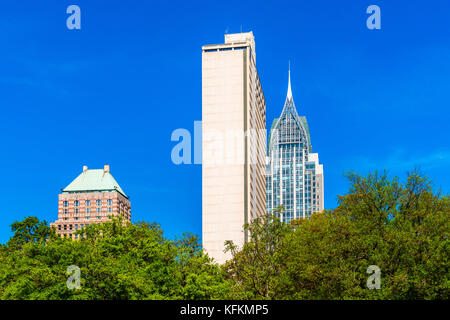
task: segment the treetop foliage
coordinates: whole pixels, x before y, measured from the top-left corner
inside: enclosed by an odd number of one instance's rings
[[[245,298],[264,299],[449,299],[449,262],[450,198],[433,191],[431,182],[416,170],[409,174],[405,183],[401,184],[397,178],[389,179],[387,172],[370,174],[363,176],[350,172],[347,176],[351,185],[348,194],[338,197],[339,203],[336,209],[313,214],[311,219],[292,220],[288,231],[276,218],[278,211],[272,216],[258,218],[249,228],[253,239],[239,251],[231,244],[227,244],[234,256],[225,266],[228,277],[233,283],[231,293],[238,297],[244,292]],[[373,265],[381,269],[381,289],[368,289],[367,282],[370,275],[366,270]],[[272,238],[266,235],[267,226],[275,230],[270,231]]]
[[[449,261],[450,197],[433,191],[431,182],[417,171],[413,171],[402,184],[398,178],[389,179],[387,172],[369,174],[365,176],[350,172],[347,176],[350,186],[348,194],[338,197],[338,205],[335,209],[313,214],[311,218],[294,220],[288,226],[277,217],[285,210],[281,206],[271,215],[262,215],[243,227],[249,232],[249,241],[240,248],[232,242],[225,243],[226,250],[232,253],[232,258],[220,267],[204,253],[197,237],[187,232],[175,240],[167,240],[158,224],[142,222],[134,224],[117,219],[101,224],[92,224],[77,233],[80,239],[61,238],[44,222],[33,216],[12,224],[13,237],[6,244],[0,246],[0,299],[449,299]],[[78,266],[80,271],[80,289],[70,289],[67,284],[69,266]],[[369,289],[369,266],[377,266],[381,272],[379,289]]]

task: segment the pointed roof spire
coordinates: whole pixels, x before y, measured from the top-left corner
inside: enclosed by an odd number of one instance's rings
[[[291,81],[290,74],[290,60],[289,62],[289,75],[288,86],[287,99],[292,99]]]

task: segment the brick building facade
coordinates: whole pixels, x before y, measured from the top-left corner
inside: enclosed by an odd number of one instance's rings
[[[121,188],[110,173],[110,167],[106,164],[103,169],[96,169],[90,170],[84,165],[83,172],[59,194],[58,207],[58,219],[50,225],[55,227],[56,233],[64,237],[70,237],[77,240],[76,231],[94,223],[101,223],[111,221],[111,217],[122,216],[125,221],[131,221],[131,204],[128,197]]]

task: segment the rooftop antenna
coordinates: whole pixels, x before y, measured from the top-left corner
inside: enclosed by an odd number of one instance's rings
[[[287,97],[288,99],[292,99],[291,81],[290,74],[290,59],[289,61],[289,68],[288,83],[288,90]]]

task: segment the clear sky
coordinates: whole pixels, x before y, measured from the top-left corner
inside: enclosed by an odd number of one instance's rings
[[[288,60],[291,61],[293,95],[299,114],[308,118],[314,153],[318,151],[325,175],[325,208],[334,208],[338,194],[346,193],[348,186],[342,173],[351,169],[360,172],[386,168],[401,178],[417,164],[446,193],[450,193],[450,110],[450,0],[343,1],[136,1],[74,0],[68,1],[3,1],[0,6],[0,201],[0,242],[6,242],[11,235],[9,224],[32,214],[50,222],[57,219],[57,194],[80,173],[83,165],[101,169],[105,163],[110,164],[112,173],[132,201],[132,220],[158,221],[169,237],[188,231],[201,235],[201,165],[174,165],[171,161],[171,133],[178,128],[193,130],[193,122],[201,119],[201,45],[222,43],[225,32],[253,31],[256,39],[256,61],[266,99],[268,124],[281,113],[287,89]],[[66,26],[66,9],[71,3],[81,7],[81,30],[68,30]],[[368,30],[366,9],[371,3],[381,7],[381,30]]]

